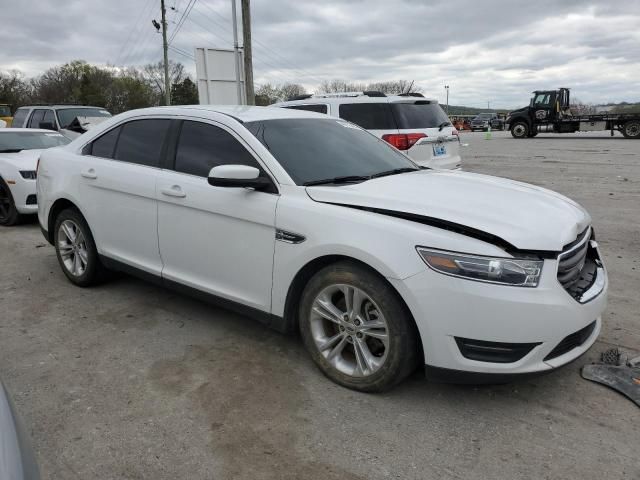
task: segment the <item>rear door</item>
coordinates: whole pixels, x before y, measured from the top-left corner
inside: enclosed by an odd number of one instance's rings
[[[450,169],[459,167],[461,163],[459,139],[456,131],[446,114],[438,103],[427,100],[404,99],[390,102],[391,111],[398,126],[398,132],[406,134],[422,134],[406,152],[414,161],[421,165],[436,168]]]
[[[84,148],[84,160],[80,166],[80,186],[83,210],[94,235],[99,252],[113,259],[155,275],[160,276],[162,268],[158,245],[156,183],[170,120],[158,118],[149,118],[129,121],[105,133]]]

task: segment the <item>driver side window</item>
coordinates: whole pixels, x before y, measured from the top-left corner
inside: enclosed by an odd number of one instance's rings
[[[550,102],[550,94],[538,94],[535,99],[534,104],[535,105],[548,105]]]
[[[175,158],[175,171],[207,178],[211,168],[221,165],[245,165],[257,168],[262,172],[263,170],[253,156],[239,141],[226,131],[213,125],[194,121],[184,121],[181,127]]]

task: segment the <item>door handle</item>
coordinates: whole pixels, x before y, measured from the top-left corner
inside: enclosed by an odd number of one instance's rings
[[[182,191],[181,187],[178,185],[173,185],[173,186],[169,188],[165,188],[161,189],[161,193],[165,195],[175,197],[182,198],[186,197],[186,193]]]
[[[84,170],[81,172],[81,176],[88,179],[97,179],[97,175],[94,169],[93,168],[89,168],[89,169]]]

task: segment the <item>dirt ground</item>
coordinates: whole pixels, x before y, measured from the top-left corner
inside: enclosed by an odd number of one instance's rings
[[[36,222],[0,231],[0,372],[32,436],[44,479],[385,479],[640,479],[640,409],[618,393],[580,378],[579,369],[613,345],[638,355],[640,349],[640,142],[602,135],[541,135],[535,139],[517,140],[496,131],[490,141],[480,133],[463,135],[466,170],[522,180],[554,189],[577,200],[591,212],[610,278],[610,293],[601,336],[592,349],[576,363],[544,377],[505,386],[471,387],[428,384],[419,372],[388,394],[362,395],[340,387],[325,379],[309,360],[298,338],[270,331],[257,322],[125,276],[97,288],[77,289],[67,281],[57,265],[53,248],[44,242]]]

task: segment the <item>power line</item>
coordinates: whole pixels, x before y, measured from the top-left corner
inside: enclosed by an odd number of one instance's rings
[[[197,0],[189,0],[189,4],[188,4],[179,20],[177,25],[169,40],[169,43],[171,43],[182,27],[186,19],[189,15],[195,4]]]
[[[120,49],[116,58],[116,64],[118,64],[120,60],[125,48],[129,42],[132,37],[133,33],[137,31],[138,35],[144,26],[141,24],[141,20],[145,11],[149,10],[149,6],[154,0],[149,0],[143,7],[140,12],[130,31]],[[136,29],[136,27],[141,27],[140,29]]]
[[[183,50],[178,48],[171,45],[169,45],[169,49],[183,56],[191,59],[191,60],[195,61],[195,56]]]
[[[287,69],[295,72],[303,78],[311,79],[320,83],[322,83],[323,80],[311,73],[296,66],[284,57],[272,49],[257,40],[253,39],[253,43],[263,50],[261,55],[268,56],[271,60],[279,63],[288,65]],[[197,10],[201,15],[209,20],[220,28],[228,33],[231,33],[229,29],[200,10]],[[225,22],[229,22],[229,19],[227,19],[221,15],[209,5],[202,1],[197,5],[203,6],[212,12]]]
[[[148,8],[144,12],[141,17],[140,23],[140,27],[137,32],[132,38],[131,41],[133,44],[132,48],[129,49],[121,60],[123,64],[126,64],[138,49],[141,45],[143,39],[147,39],[150,32],[150,29],[144,27],[148,27],[147,20],[150,20],[151,15],[153,11],[154,0],[150,0],[148,4]]]

